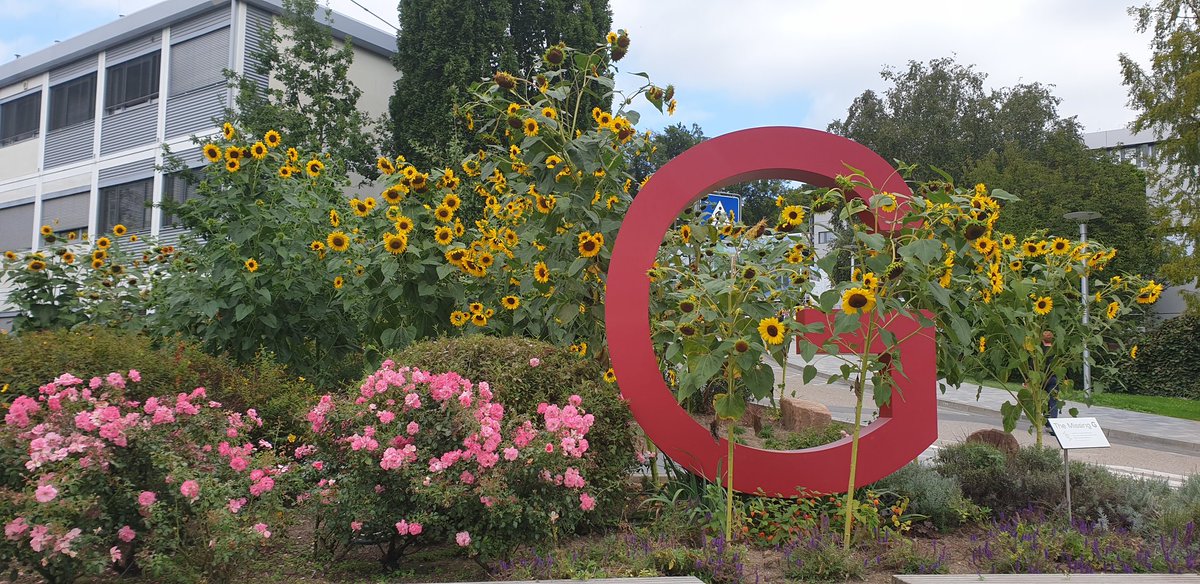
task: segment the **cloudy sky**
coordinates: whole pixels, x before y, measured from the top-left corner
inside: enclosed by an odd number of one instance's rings
[[[823,129],[830,121],[842,117],[853,98],[866,89],[883,89],[879,73],[884,66],[902,67],[909,61],[951,56],[987,74],[992,88],[1034,81],[1054,86],[1062,116],[1076,116],[1087,132],[1121,127],[1133,119],[1119,73],[1117,54],[1125,53],[1144,63],[1148,60],[1148,36],[1137,34],[1126,10],[1135,0],[1007,0],[1003,2],[973,2],[958,0],[736,0],[611,0],[614,28],[627,28],[633,40],[629,56],[619,64],[626,72],[645,71],[659,84],[675,83],[680,106],[671,120],[645,111],[640,127],[654,129],[676,121],[699,124],[709,136],[761,125],[796,125]],[[155,3],[151,0],[0,0],[0,63],[30,53]],[[349,0],[330,0],[334,10],[382,28],[388,27]],[[356,0],[361,5],[396,25],[395,0]],[[619,86],[633,88],[636,77],[622,76]]]

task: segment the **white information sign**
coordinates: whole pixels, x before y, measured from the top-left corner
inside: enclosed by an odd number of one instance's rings
[[[1048,422],[1054,430],[1055,436],[1063,449],[1106,448],[1111,446],[1095,418],[1067,418],[1049,418]]]

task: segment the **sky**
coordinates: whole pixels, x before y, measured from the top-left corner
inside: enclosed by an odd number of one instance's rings
[[[976,2],[957,0],[657,0],[610,0],[614,27],[628,30],[632,40],[629,55],[619,63],[618,89],[635,90],[641,78],[627,74],[644,70],[658,85],[675,84],[679,106],[673,118],[659,115],[643,100],[633,105],[643,116],[638,128],[655,130],[672,123],[699,124],[709,137],[748,127],[786,125],[823,129],[833,120],[842,118],[853,99],[867,89],[884,90],[886,86],[879,74],[884,67],[904,68],[908,61],[950,57],[985,74],[990,89],[1035,82],[1053,86],[1053,93],[1062,99],[1059,115],[1076,117],[1086,132],[1125,127],[1136,114],[1126,106],[1127,92],[1121,81],[1117,55],[1124,53],[1144,64],[1149,61],[1149,35],[1138,34],[1126,9],[1136,0],[1007,0],[1003,2]],[[33,52],[154,4],[156,0],[0,0],[0,64]],[[327,0],[334,10],[382,29],[389,27],[350,0]],[[396,25],[396,0],[357,0],[358,4]]]

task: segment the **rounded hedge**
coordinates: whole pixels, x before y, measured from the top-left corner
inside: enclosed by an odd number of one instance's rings
[[[1127,366],[1119,368],[1126,373],[1123,377],[1124,392],[1136,394],[1180,397],[1200,400],[1200,315],[1183,315],[1162,322],[1159,326],[1149,331],[1139,339],[1136,359],[1127,359]]]
[[[543,342],[525,338],[474,336],[438,339],[412,344],[391,358],[400,366],[410,366],[436,373],[453,371],[474,382],[487,381],[495,395],[495,401],[504,405],[507,410],[519,415],[534,416],[539,403],[565,403],[571,394],[580,395],[584,409],[595,416],[595,421],[588,435],[591,468],[585,474],[598,493],[597,508],[609,511],[598,513],[594,517],[619,518],[621,509],[627,501],[627,479],[636,466],[634,433],[630,411],[621,399],[617,386],[603,381],[603,373],[595,361]],[[535,367],[529,363],[536,358],[541,362]]]

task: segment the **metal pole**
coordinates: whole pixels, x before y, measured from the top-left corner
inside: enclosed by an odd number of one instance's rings
[[[1071,492],[1069,466],[1069,458],[1068,456],[1069,450],[1064,448],[1063,453],[1066,494],[1066,500],[1068,520],[1068,526],[1073,522],[1072,513]]]
[[[1089,275],[1085,267],[1082,276],[1081,281],[1083,309],[1082,321],[1084,330],[1083,363],[1083,384],[1085,396],[1091,397],[1091,377],[1089,353],[1087,342],[1089,318],[1089,310],[1090,302],[1088,285]],[[1080,223],[1081,242],[1087,243],[1087,222],[1085,221]]]

